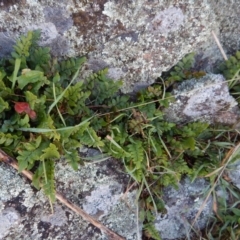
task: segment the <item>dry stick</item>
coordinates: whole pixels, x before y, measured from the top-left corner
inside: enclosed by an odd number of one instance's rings
[[[108,235],[109,239],[110,240],[124,240],[126,239],[121,236],[112,231],[108,228],[95,219],[89,215],[84,211],[80,208],[72,203],[70,201],[63,197],[63,195],[57,192],[56,194],[56,198],[62,203],[72,210],[78,214],[87,221],[88,221],[96,227]],[[17,161],[13,158],[9,156],[3,151],[0,148],[0,160],[10,165],[17,170],[19,169]],[[24,170],[21,173],[30,180],[32,181],[33,175],[30,171]]]
[[[212,31],[212,34],[216,43],[217,44],[220,51],[225,61],[226,60],[227,62],[228,59],[223,49],[221,44],[214,31]]]

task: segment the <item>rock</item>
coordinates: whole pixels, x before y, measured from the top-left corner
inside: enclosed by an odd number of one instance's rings
[[[168,70],[187,54],[195,51],[201,64],[206,70],[211,70],[216,62],[223,59],[212,37],[213,29],[219,37],[227,53],[239,48],[239,22],[238,1],[233,1],[229,4],[222,0],[217,2],[213,1],[171,0],[166,2],[162,1],[148,1],[144,0],[130,1],[98,0],[94,1],[66,0],[57,1],[49,0],[44,1],[24,0],[0,0],[0,44],[2,56],[10,53],[13,39],[31,29],[41,29],[43,36],[40,44],[51,47],[53,55],[61,57],[73,57],[81,55],[88,55],[88,60],[83,75],[105,67],[109,67],[109,75],[114,79],[123,79],[124,83],[122,89],[123,93],[130,92],[139,86],[151,84],[164,71]],[[6,41],[6,33],[14,38],[9,37],[9,42]]]
[[[239,156],[237,159],[233,160],[234,161],[229,163],[227,167],[226,172],[230,180],[233,184],[235,186],[240,190],[240,163]]]
[[[187,80],[179,84],[175,90],[174,88],[173,94],[176,100],[177,101],[173,102],[165,112],[166,114],[166,119],[171,122],[182,123],[193,121],[206,121],[214,124],[219,123],[232,126],[238,122],[240,117],[238,108],[236,100],[230,95],[227,83],[222,75],[208,74],[200,79],[195,79]]]
[[[106,235],[102,233],[92,225],[85,221],[63,205],[57,202],[54,205],[54,214],[51,213],[48,201],[42,192],[35,191],[26,180],[21,177],[17,172],[4,164],[0,164],[0,180],[2,185],[0,193],[0,207],[1,205],[0,218],[1,223],[0,230],[0,239],[62,239],[78,239],[82,240],[89,239],[108,239]],[[70,166],[66,165],[63,161],[59,161],[56,166],[56,172],[57,190],[62,192],[65,197],[74,203],[113,231],[130,240],[137,239],[141,236],[142,224],[138,222],[137,216],[136,195],[136,191],[129,192],[125,194],[129,177],[120,171],[121,167],[116,160],[110,159],[103,162],[95,164],[90,163],[80,167],[78,171],[74,171]]]
[[[201,208],[205,200],[205,196],[204,191],[210,184],[204,179],[197,179],[192,183],[189,178],[184,178],[179,184],[178,189],[174,189],[173,187],[168,187],[164,189],[163,198],[167,212],[166,214],[158,214],[156,218],[155,225],[156,229],[160,232],[162,240],[168,240],[172,239],[175,240],[191,236],[195,232],[191,229],[193,228],[196,232],[205,228],[210,217],[213,214],[212,209],[212,198],[209,198],[203,208],[200,216],[192,227],[191,226],[198,212]]]

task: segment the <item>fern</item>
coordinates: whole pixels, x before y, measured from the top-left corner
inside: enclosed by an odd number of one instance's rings
[[[23,67],[26,67],[26,59],[29,55],[30,48],[32,44],[33,35],[33,31],[32,33],[31,31],[27,33],[27,36],[21,36],[17,41],[15,47],[14,45],[14,50],[11,54],[13,58],[17,59],[17,58],[21,59],[22,63],[25,63]]]
[[[43,48],[37,48],[31,51],[31,53],[28,60],[28,64],[31,69],[42,70],[46,71],[47,70],[46,68],[49,64],[51,59],[50,50],[50,48],[45,47]]]
[[[127,145],[127,149],[129,154],[130,154],[130,157],[127,158],[127,160],[131,166],[131,168],[135,177],[137,180],[137,181],[141,182],[144,168],[144,150],[141,141],[131,139],[132,144]]]
[[[107,69],[104,69],[90,76],[86,81],[86,89],[90,91],[91,91],[90,102],[96,105],[103,104],[104,102],[105,101],[110,99],[115,93],[119,91],[119,87],[123,84],[122,83],[121,81],[115,81],[110,79],[106,77]]]
[[[74,170],[78,170],[78,166],[81,161],[78,151],[75,149],[71,149],[71,152],[68,151],[67,153],[66,151],[64,155],[67,161],[71,166]]]
[[[155,229],[154,223],[146,223],[148,224],[144,224],[144,229],[143,227],[146,236],[151,237],[151,238],[156,240],[160,240],[162,239],[159,234],[159,233],[156,228]]]
[[[39,161],[39,157],[42,155],[42,151],[46,148],[49,143],[48,141],[44,142],[42,142],[42,139],[40,135],[39,137],[34,140],[31,142],[23,144],[19,146],[18,155],[17,159],[19,164],[19,172],[20,172],[25,169],[26,169],[30,170],[34,165],[35,163]]]
[[[82,88],[83,82],[79,82],[74,85],[75,86],[70,86],[65,93],[63,98],[66,102],[67,100],[67,106],[66,110],[68,114],[72,115],[76,115],[81,113],[84,108],[85,110],[85,102],[91,94],[89,91],[83,92]]]
[[[103,141],[101,141],[101,138],[97,136],[96,132],[91,128],[90,127],[86,129],[81,137],[79,135],[79,141],[82,142],[80,143],[89,147],[103,147],[104,145]]]
[[[65,81],[69,79],[73,76],[86,60],[86,58],[85,57],[82,57],[74,59],[73,58],[63,61],[58,64],[56,68],[59,73],[59,74],[61,78],[61,83],[63,83],[65,87],[66,86],[64,82]]]

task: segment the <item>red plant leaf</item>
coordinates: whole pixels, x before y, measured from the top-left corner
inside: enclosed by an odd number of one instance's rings
[[[30,109],[31,111],[29,104],[26,102],[15,102],[14,108],[17,113],[21,113],[26,112],[24,113],[29,113]]]
[[[28,114],[29,117],[33,120],[35,120],[37,116],[35,111],[34,110],[30,110]]]

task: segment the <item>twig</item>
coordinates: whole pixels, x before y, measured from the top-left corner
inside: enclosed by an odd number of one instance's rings
[[[228,59],[223,49],[221,44],[214,31],[212,31],[212,34],[216,43],[217,44],[220,51],[225,61],[226,60],[227,62]]]
[[[232,157],[240,148],[240,143],[237,144],[237,145],[230,149],[223,160],[221,164],[222,166],[220,172],[217,176],[218,176],[213,185],[210,189],[207,195],[198,212],[195,217],[195,218],[192,223],[192,225],[193,227],[202,212],[204,208],[212,193],[216,187],[217,183],[219,183],[220,180],[228,164],[232,159]]]
[[[107,234],[109,238],[109,240],[124,240],[126,239],[121,236],[112,231],[108,228],[95,219],[89,215],[84,211],[80,208],[74,204],[70,202],[70,201],[63,197],[63,195],[57,192],[56,194],[56,198],[62,203],[72,210],[78,214],[84,219],[92,224],[103,232]],[[19,169],[17,161],[13,158],[9,156],[3,151],[0,148],[0,160],[10,165],[17,170]],[[21,173],[30,180],[32,181],[33,175],[30,171],[24,170]]]

